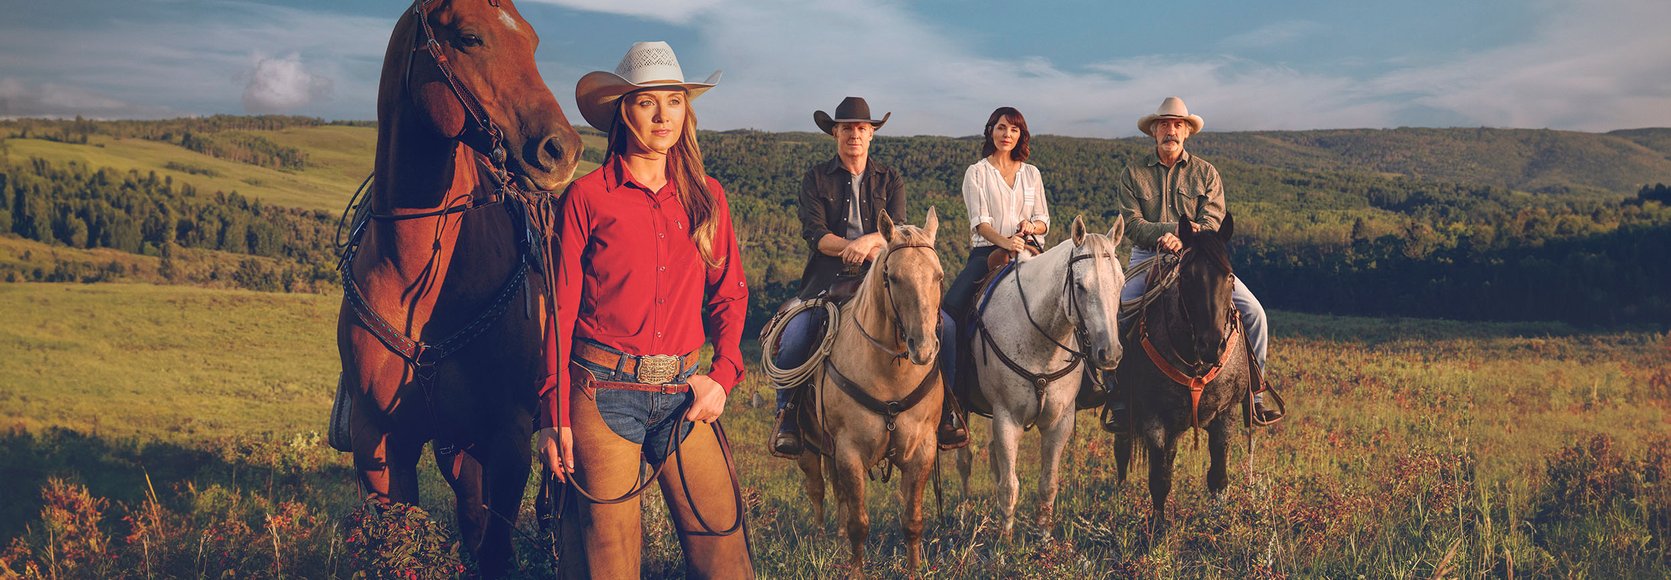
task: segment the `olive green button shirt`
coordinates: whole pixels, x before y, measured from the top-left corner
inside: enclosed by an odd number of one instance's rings
[[[1156,152],[1152,150],[1139,163],[1128,165],[1118,178],[1116,196],[1126,223],[1126,235],[1137,248],[1153,249],[1162,235],[1176,232],[1180,217],[1196,222],[1198,229],[1217,230],[1225,212],[1225,202],[1221,178],[1216,168],[1205,160],[1184,152],[1179,161],[1169,168],[1161,163]],[[1204,199],[1200,215],[1196,215],[1197,205]]]

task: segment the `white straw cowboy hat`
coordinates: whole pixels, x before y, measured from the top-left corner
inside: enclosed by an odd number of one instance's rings
[[[1141,117],[1138,123],[1139,130],[1145,134],[1153,135],[1150,130],[1153,123],[1159,120],[1172,118],[1183,119],[1192,125],[1192,135],[1201,131],[1204,125],[1202,117],[1190,114],[1184,102],[1179,97],[1173,96],[1165,99],[1155,113]]]
[[[576,86],[576,102],[581,113],[589,125],[605,133],[609,133],[617,116],[616,102],[625,94],[641,89],[664,87],[684,87],[692,100],[717,84],[723,71],[716,71],[702,82],[686,82],[681,68],[671,47],[664,41],[635,42],[623,57],[614,72],[594,71],[582,77]]]
[[[869,123],[878,130],[891,116],[891,112],[887,113],[879,120],[871,118],[871,113],[867,103],[863,98],[848,96],[835,109],[834,117],[820,110],[814,112],[814,123],[827,134],[833,134],[834,127],[839,123],[848,122],[862,122]]]

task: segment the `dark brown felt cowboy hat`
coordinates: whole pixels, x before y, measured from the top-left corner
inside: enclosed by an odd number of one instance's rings
[[[864,98],[848,96],[835,109],[834,117],[820,110],[813,114],[814,121],[821,130],[828,134],[833,134],[834,127],[839,123],[848,122],[868,122],[878,129],[886,122],[891,115],[891,111],[879,120],[871,118],[871,112]]]

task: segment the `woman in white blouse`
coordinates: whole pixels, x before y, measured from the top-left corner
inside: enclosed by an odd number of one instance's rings
[[[972,245],[968,262],[953,282],[943,302],[944,309],[956,320],[967,320],[977,290],[976,285],[988,272],[987,261],[989,255],[1000,248],[1017,252],[1031,251],[1022,239],[1026,235],[1042,235],[1048,232],[1049,217],[1041,176],[1038,168],[1025,162],[1030,157],[1030,135],[1024,117],[1014,107],[1000,107],[991,114],[984,128],[983,158],[966,169],[962,190],[969,217]]]

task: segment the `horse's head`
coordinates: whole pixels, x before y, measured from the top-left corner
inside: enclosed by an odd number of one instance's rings
[[[934,360],[940,347],[938,329],[943,269],[934,247],[938,224],[936,209],[930,207],[923,227],[897,224],[883,211],[878,222],[879,232],[888,243],[877,259],[880,267],[872,267],[872,275],[880,276],[888,304],[884,307],[891,310],[908,356],[914,364],[922,365]]]
[[[1186,251],[1179,265],[1178,288],[1182,312],[1191,330],[1194,347],[1200,361],[1216,361],[1236,317],[1232,297],[1234,281],[1228,248],[1228,244],[1233,232],[1233,219],[1227,214],[1218,231],[1191,232],[1188,227],[1180,227],[1177,233]]]
[[[1124,220],[1116,219],[1113,226],[1106,235],[1087,232],[1082,217],[1076,217],[1070,228],[1073,249],[1068,262],[1065,289],[1068,315],[1074,324],[1081,349],[1091,364],[1103,370],[1112,370],[1118,365],[1123,353],[1117,325],[1120,290],[1125,284],[1125,275],[1114,252],[1124,231]]]
[[[379,107],[398,107],[399,94],[410,100],[411,114],[445,138],[461,140],[490,159],[501,161],[522,186],[553,191],[573,175],[582,147],[581,140],[540,75],[534,57],[539,38],[509,0],[418,0],[391,38]],[[388,62],[406,62],[398,78],[391,79]]]

